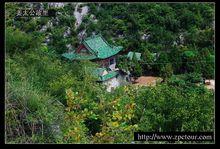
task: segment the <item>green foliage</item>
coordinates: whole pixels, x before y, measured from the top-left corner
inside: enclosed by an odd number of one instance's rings
[[[60,95],[61,99],[63,103],[65,103],[65,100],[62,100],[63,99],[65,95],[64,92],[65,94],[65,89],[68,88],[69,88],[74,85],[76,79],[71,75],[71,72],[70,72],[66,74],[64,74],[55,79],[50,82],[49,83],[49,87],[51,91],[52,94],[55,95]]]
[[[67,51],[67,46],[66,48],[67,41],[64,37],[63,39],[63,34],[65,30],[64,26],[63,28],[57,28],[52,30],[52,38],[51,36],[52,43],[50,42],[48,46],[51,48],[55,49],[55,50],[58,54],[62,54],[66,52],[64,51]]]
[[[139,115],[139,121],[140,131],[159,131],[163,132],[170,131],[190,131],[194,132],[199,131],[213,131],[213,119],[214,121],[213,112],[213,94],[206,89],[202,87],[196,87],[186,88],[182,84],[179,88],[165,84],[143,90],[140,95],[140,99],[138,102],[137,114]]]
[[[35,19],[29,18],[14,18],[16,13],[15,9],[22,7],[30,7],[27,4],[7,4],[6,19],[7,25],[26,33],[37,31],[49,21],[53,22],[53,26],[45,33],[51,32],[51,40],[49,43],[49,49],[53,49],[56,53],[61,54],[68,50],[66,46],[67,44],[71,43],[74,49],[78,46],[79,40],[78,42],[77,34],[84,29],[86,29],[87,36],[92,35],[92,32],[98,33],[102,33],[106,40],[117,45],[122,45],[126,49],[133,51],[137,51],[145,55],[150,53],[145,53],[147,48],[151,52],[156,52],[160,53],[162,51],[166,52],[173,67],[173,73],[178,74],[188,72],[195,72],[200,73],[207,78],[214,78],[213,65],[208,58],[201,59],[202,49],[208,48],[212,55],[214,54],[214,5],[210,3],[203,4],[189,3],[183,4],[167,3],[143,4],[145,5],[135,4],[117,4],[106,4],[102,5],[96,4],[87,4],[89,7],[89,14],[83,17],[82,23],[79,28],[75,31],[75,19],[72,15],[75,4],[68,3],[62,8],[56,8],[59,15],[55,18],[44,18],[44,17]],[[137,70],[140,70],[137,75],[151,73],[156,75],[160,75],[159,70],[166,67],[159,65],[154,66],[148,65],[149,61],[144,58],[144,61],[141,65],[137,64]],[[195,54],[193,60],[186,59],[190,63],[185,64],[185,57],[179,56],[186,52],[181,50],[181,46],[187,47],[186,51],[190,51]],[[22,38],[20,45],[14,47],[25,49],[28,45],[29,41],[36,41],[36,38],[26,37],[31,39]],[[71,33],[70,37],[66,38],[62,37],[67,26],[70,27]],[[140,40],[144,33],[149,35],[148,40]],[[203,64],[199,63],[194,64],[190,62],[199,60],[205,61]],[[96,24],[90,17],[92,13],[98,21]],[[6,36],[9,37],[8,42],[13,41],[10,36]],[[157,63],[161,63],[159,59],[154,62]],[[201,65],[205,65],[204,69],[201,69]],[[33,42],[29,45],[32,45],[37,42]],[[156,69],[151,69],[151,67],[156,67]],[[17,31],[15,35],[19,35]]]
[[[43,141],[48,142],[60,141],[60,135],[58,135],[58,140],[54,140],[57,138],[57,133],[54,134],[50,132],[54,124],[58,125],[57,117],[59,116],[59,122],[62,116],[62,107],[56,107],[52,102],[58,103],[61,105],[66,105],[65,94],[66,96],[65,89],[73,87],[74,88],[83,90],[87,93],[85,98],[90,98],[96,94],[97,90],[91,90],[91,88],[98,88],[98,85],[93,83],[95,83],[93,78],[89,79],[89,72],[83,68],[87,67],[90,68],[89,64],[85,62],[80,65],[76,64],[72,65],[64,62],[63,61],[61,66],[61,61],[56,58],[41,51],[28,51],[21,55],[17,55],[12,58],[8,58],[7,63],[7,74],[6,78],[9,83],[7,86],[9,86],[7,95],[8,95],[7,99],[10,103],[7,105],[15,104],[16,108],[11,109],[9,108],[6,112],[8,117],[13,118],[10,113],[21,112],[16,115],[21,115],[23,107],[27,112],[21,119],[17,119],[7,120],[9,130],[8,130],[7,134],[13,138],[8,139],[10,143],[19,136],[25,137],[26,133],[32,132],[32,134],[30,137],[40,132],[40,137],[48,137],[48,139]],[[35,127],[40,127],[39,129],[33,131],[32,127],[22,134],[20,135],[14,132],[19,127],[18,131],[22,131],[23,127],[19,126],[22,124],[28,120],[28,125],[38,125]],[[42,140],[36,140],[29,141],[33,142],[39,142]],[[16,124],[12,129],[11,123]],[[69,68],[75,68],[74,71]],[[43,129],[41,132],[41,127],[43,127]],[[23,139],[24,142],[28,140]],[[81,73],[83,69],[84,73]],[[79,67],[74,67],[74,65]],[[63,104],[59,102],[60,100]]]
[[[215,56],[211,54],[212,52],[213,51],[207,48],[204,48],[202,49],[201,50],[200,56],[201,60],[205,61],[207,63],[204,63],[204,62],[200,64],[201,69],[203,77],[206,78],[211,79],[209,78],[214,78],[215,64]]]
[[[136,56],[133,56],[133,58],[131,62],[130,62],[132,74],[137,77],[141,76],[142,74],[142,68],[140,63],[141,62],[137,60]]]
[[[188,81],[192,83],[201,83],[203,80],[201,74],[195,73],[188,73],[190,74],[186,74],[186,81]]]
[[[158,52],[165,51],[170,59],[165,61],[159,59],[155,61],[155,63],[168,62],[172,64],[174,73],[195,72],[201,73],[205,76],[213,76],[213,71],[210,66],[210,61],[202,63],[208,66],[207,72],[200,69],[202,64],[192,64],[191,62],[199,60],[201,49],[205,47],[209,47],[213,49],[214,37],[214,30],[212,25],[214,13],[214,5],[210,4],[196,4],[192,3],[184,4],[174,4],[172,3],[168,4],[162,3],[164,4],[146,4],[142,5],[134,4],[130,5],[126,4],[116,5],[113,4],[109,5],[101,5],[98,12],[95,4],[90,12],[96,16],[99,22],[96,26],[96,30],[98,29],[107,39],[115,41],[115,44],[122,45],[125,49],[129,49],[132,51],[140,51],[144,56],[146,47],[151,52]],[[186,60],[191,63],[185,64],[182,54],[185,52],[178,49],[182,46],[186,46],[187,50],[191,51],[195,54],[195,58],[192,60]],[[144,64],[141,65],[142,69],[142,73],[146,74],[150,71],[158,75],[161,68],[165,68],[165,65],[156,64],[155,69],[146,71],[146,67],[150,68],[151,66]],[[149,39],[146,41],[139,40],[142,33],[146,33],[150,35]],[[119,35],[124,35],[123,40],[119,39]],[[145,64],[150,62],[144,58]],[[179,39],[181,34],[183,34],[183,39]],[[176,41],[177,46],[172,45]],[[91,24],[87,26],[93,28]],[[208,71],[210,74],[206,75]],[[175,53],[176,56],[172,55]],[[147,42],[147,44],[143,43]]]
[[[44,45],[45,46],[41,46],[40,50],[43,52],[47,53],[48,51],[48,47]]]
[[[188,74],[174,75],[170,78],[167,81],[168,84],[174,86],[182,86],[186,87],[195,86],[195,83],[198,83],[203,84],[204,82],[204,81],[201,74],[195,73],[186,73]]]
[[[139,61],[136,57],[135,55],[132,59],[133,60],[131,60],[125,56],[120,56],[118,59],[117,63],[117,67],[124,70],[129,71],[136,77],[137,77],[141,76],[143,71],[141,65],[141,61]]]
[[[157,63],[154,67],[154,68],[157,72],[157,76],[158,75],[164,78],[165,79],[170,77],[173,73],[173,68],[171,63],[169,62],[168,55],[166,52],[161,52],[159,55],[159,56],[156,62]]]
[[[6,131],[7,137],[6,139],[8,143],[26,143],[53,142],[55,141],[55,134],[51,132],[51,125],[55,123],[59,125],[62,119],[63,111],[63,107],[49,94],[36,87],[33,82],[29,79],[24,77],[25,75],[25,71],[19,71],[19,69],[22,70],[22,67],[17,64],[14,60],[8,58],[7,65],[9,69],[10,67],[10,71],[6,71],[6,76],[7,80],[6,85],[6,96],[7,94],[6,103],[6,109],[5,113],[6,119]],[[17,66],[15,70],[12,67],[16,65]],[[16,77],[21,77],[20,79]]]
[[[26,33],[19,30],[20,29],[15,29],[11,27],[6,29],[6,51],[11,54],[15,53],[16,52],[24,52],[25,50],[32,49],[39,47],[40,40],[35,40],[34,39],[33,35],[26,34]],[[39,39],[39,37],[37,38]]]
[[[166,81],[166,79],[171,77],[173,73],[173,71],[172,64],[169,63],[167,64],[161,68],[160,73],[161,75],[159,76],[162,76]]]
[[[131,143],[133,140],[133,132],[140,130],[143,131],[203,131],[213,131],[213,104],[212,106],[213,93],[201,87],[192,84],[200,78],[199,74],[190,74],[179,78],[178,84],[174,81],[167,80],[167,84],[162,84],[154,87],[138,88],[131,86],[120,87],[112,93],[106,93],[101,86],[94,82],[94,79],[88,75],[90,70],[85,68],[92,65],[87,62],[74,63],[68,67],[67,63],[63,61],[61,67],[59,61],[55,58],[40,55],[40,53],[30,52],[24,55],[24,60],[21,55],[8,59],[7,64],[7,80],[9,83],[7,90],[8,97],[6,115],[8,142],[32,142],[81,143]],[[37,131],[30,126],[30,130],[25,130],[25,132],[32,132],[30,137],[18,137],[17,130],[20,134],[24,128],[20,126],[23,121],[38,127]],[[66,112],[61,112],[63,108],[50,103],[57,98],[66,104]],[[29,112],[21,119],[15,118],[14,115],[23,115],[22,108],[26,109]],[[59,124],[60,128],[59,132],[51,134],[54,124]],[[35,63],[39,64],[38,56],[47,63],[36,68]],[[32,58],[36,59],[31,64],[32,70],[25,62],[29,63]],[[16,99],[16,108],[11,107],[15,101],[10,99]],[[39,81],[44,81],[37,84],[36,73],[40,79]],[[49,75],[47,80],[41,80],[43,75],[47,78],[46,74]],[[50,70],[52,66],[56,73]],[[71,73],[71,68],[74,68],[74,73]],[[40,130],[42,125],[45,130]],[[45,86],[40,86],[43,82]],[[38,73],[34,72],[35,69]]]
[[[6,123],[6,143],[129,143],[133,142],[133,133],[139,131],[214,131],[214,92],[206,89],[202,83],[205,78],[213,79],[215,54],[214,49],[214,30],[213,26],[214,16],[214,5],[210,3],[179,3],[109,4],[89,3],[89,14],[85,16],[80,27],[75,31],[75,19],[72,14],[76,4],[67,3],[64,7],[55,9],[60,13],[56,18],[41,17],[37,18],[25,17],[21,18],[15,17],[18,8],[29,8],[30,4],[22,3],[9,3],[5,4],[6,12],[6,101],[5,117]],[[135,77],[151,74],[163,77],[165,81],[153,87],[140,87],[132,85],[122,86],[109,93],[105,91],[105,86],[96,82],[91,72],[98,65],[88,61],[67,61],[62,59],[61,55],[68,50],[66,45],[71,44],[75,50],[79,44],[77,34],[85,28],[88,37],[94,32],[102,34],[110,44],[124,46],[124,51],[141,52],[141,62],[134,58],[132,61],[126,58],[126,53],[121,55],[117,58],[117,67],[130,72]],[[40,31],[43,25],[47,25],[49,20],[53,24],[45,31]],[[46,45],[41,45],[46,36],[50,37],[50,42]],[[71,32],[69,37],[63,37],[68,26]],[[150,35],[146,40],[140,39],[143,34]],[[90,17],[92,13],[98,21],[94,22]],[[39,7],[37,2],[33,7]],[[46,2],[42,7],[47,8]]]

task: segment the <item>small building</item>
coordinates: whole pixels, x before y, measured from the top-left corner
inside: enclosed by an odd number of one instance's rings
[[[204,84],[205,82],[205,86],[206,88],[214,91],[215,89],[215,80],[205,80]]]
[[[90,60],[100,64],[100,67],[105,67],[105,68],[109,67],[112,71],[113,70],[115,69],[116,61],[116,54],[117,54],[122,50],[122,46],[115,46],[108,44],[106,40],[100,35],[94,35],[90,37],[83,40],[83,41],[80,45],[75,51],[62,54],[62,56],[68,59],[73,60]]]
[[[99,80],[98,81],[102,82],[107,85],[107,91],[111,91],[111,88],[114,88],[120,85],[116,78],[120,73],[119,74],[119,69],[116,68],[116,55],[124,48],[121,46],[115,46],[111,45],[100,35],[94,35],[90,37],[85,39],[84,39],[77,49],[75,51],[62,54],[62,56],[70,60],[90,60],[99,64],[99,68],[93,71],[96,76],[98,75]]]
[[[127,54],[127,58],[130,60],[133,60],[135,57],[138,61],[141,60],[141,53],[135,52],[131,52],[131,51]]]

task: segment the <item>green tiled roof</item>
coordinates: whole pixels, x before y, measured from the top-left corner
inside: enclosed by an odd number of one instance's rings
[[[119,73],[116,71],[112,71],[108,72],[106,68],[98,68],[94,70],[92,71],[94,72],[92,72],[94,76],[98,77],[99,80],[97,81],[105,81],[114,77]],[[108,74],[101,76],[102,72],[106,70],[108,73]]]
[[[129,52],[127,56],[131,61],[135,55],[136,59],[137,57],[137,60],[140,60],[141,54],[142,53],[134,52]]]
[[[101,35],[95,35],[85,39],[82,43],[86,46],[89,51],[90,51],[91,55],[81,55],[73,52],[69,53],[65,53],[61,55],[67,58],[67,59],[74,60],[90,60],[98,58],[100,59],[104,59],[112,56],[117,54],[118,52],[122,50],[123,47],[121,46],[115,46],[109,45]]]
[[[71,53],[66,53],[62,54],[62,56],[68,59],[72,60],[76,59],[74,60],[91,60],[96,58],[96,56],[92,55],[83,55],[77,54],[73,52],[69,52]]]
[[[119,73],[115,71],[111,71],[113,72],[110,72],[107,74],[103,76],[101,76],[101,80],[104,81],[110,79],[114,77]]]
[[[98,69],[94,69],[92,73],[94,73],[92,74],[98,77],[102,74],[102,72],[106,70],[107,72],[107,69],[105,68],[96,68]]]
[[[85,39],[83,42],[84,45],[89,49],[94,52],[97,57],[98,58],[103,59],[107,58],[116,54],[120,51],[122,50],[122,46],[116,46],[118,47],[110,45],[109,45],[101,35],[96,35]]]

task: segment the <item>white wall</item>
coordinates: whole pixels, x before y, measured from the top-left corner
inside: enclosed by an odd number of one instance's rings
[[[118,82],[118,78],[117,80],[115,76],[114,78],[108,80],[104,82],[102,82],[106,85],[108,93],[109,92],[111,92],[111,89],[114,88],[114,89],[120,85],[119,80]]]

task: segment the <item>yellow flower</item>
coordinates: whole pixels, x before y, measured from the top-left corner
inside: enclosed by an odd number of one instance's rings
[[[101,137],[104,135],[101,131],[100,133],[96,133],[96,136]]]
[[[119,112],[117,112],[113,114],[113,118],[115,118],[119,120],[123,119],[122,118],[122,117]]]
[[[138,125],[136,124],[132,126],[135,128],[138,128]]]
[[[135,104],[136,103],[132,103],[131,106],[131,108],[134,108]]]
[[[129,120],[133,117],[132,116],[131,114],[128,114],[127,117]]]
[[[114,127],[118,127],[119,126],[118,122],[113,122],[110,124]]]
[[[70,107],[67,107],[66,110],[68,112],[72,111],[71,110]]]

